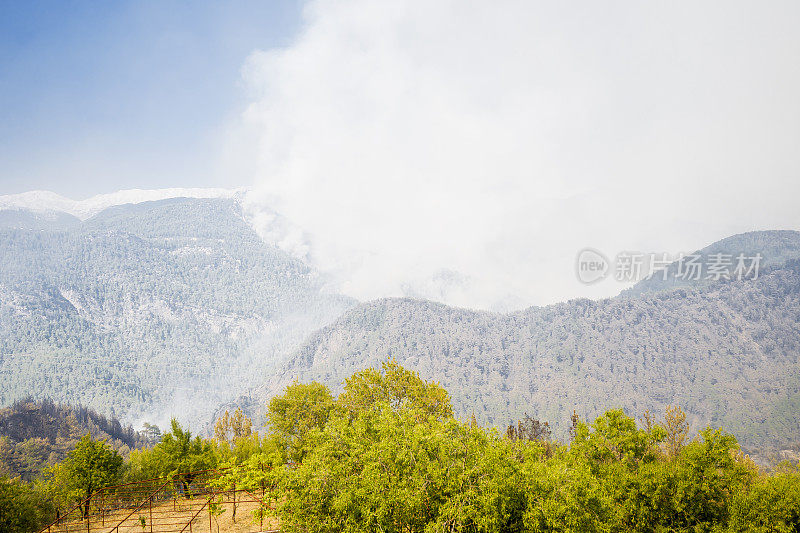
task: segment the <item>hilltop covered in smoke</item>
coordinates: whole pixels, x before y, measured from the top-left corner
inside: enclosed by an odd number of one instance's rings
[[[248,223],[239,201],[226,192],[203,198],[176,198],[111,206],[81,221],[69,214],[54,218],[51,213],[17,208],[0,211],[0,372],[3,378],[0,401],[5,404],[33,393],[95,408],[133,422],[144,417],[162,424],[175,414],[195,425],[206,424],[215,407],[261,383],[268,370],[302,341],[307,334],[333,320],[355,302],[349,298],[327,293],[317,272],[279,248],[263,241]],[[72,211],[86,216],[104,202],[132,199],[128,193],[73,206]]]

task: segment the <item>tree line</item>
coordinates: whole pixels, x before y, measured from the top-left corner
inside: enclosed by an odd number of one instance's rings
[[[671,406],[661,418],[645,411],[638,420],[614,408],[590,422],[571,416],[568,442],[553,440],[548,424],[528,415],[501,430],[455,419],[448,391],[389,360],[379,369],[364,369],[345,380],[343,392],[336,397],[321,383],[294,383],[269,403],[266,435],[253,432],[249,419],[240,412],[221,416],[213,440],[194,436],[175,421],[155,447],[132,451],[125,461],[103,442],[84,437],[66,460],[47,469],[43,476],[31,484],[5,478],[0,483],[0,529],[6,532],[31,531],[57,507],[73,504],[103,485],[167,475],[188,484],[185,473],[210,468],[220,469],[217,486],[264,490],[269,499],[258,514],[278,517],[283,531],[311,532],[562,531],[800,531],[800,464],[780,463],[768,472],[762,471],[741,451],[734,436],[710,426],[692,437],[682,409]]]

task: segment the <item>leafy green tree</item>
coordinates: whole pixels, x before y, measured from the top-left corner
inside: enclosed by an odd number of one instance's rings
[[[589,460],[597,471],[604,466],[612,466],[616,463],[623,463],[629,467],[634,467],[643,462],[652,462],[658,457],[658,445],[664,438],[664,430],[656,426],[649,432],[645,429],[638,429],[634,419],[627,416],[621,409],[609,410],[603,415],[599,417],[590,425],[579,423],[576,429],[576,434],[572,445],[573,453],[582,454]]]
[[[189,495],[189,489],[197,471],[213,468],[216,464],[213,448],[210,443],[197,436],[193,439],[191,432],[182,428],[174,417],[171,421],[171,431],[163,436],[161,442],[153,448],[154,461],[160,475],[171,477],[182,487],[184,494]]]
[[[62,507],[67,507],[78,502],[85,502],[81,504],[84,516],[88,515],[90,503],[89,499],[95,491],[118,482],[121,476],[123,468],[123,458],[114,450],[109,447],[104,440],[94,441],[88,433],[78,443],[75,448],[68,456],[66,460],[48,469],[45,475],[47,485],[55,501]]]
[[[231,443],[225,441],[221,442],[215,440],[210,442],[214,450],[215,461],[218,466],[227,465],[240,464],[252,456],[262,453],[265,446],[270,439],[266,438],[262,440],[256,432],[246,437],[237,438]]]
[[[681,451],[675,466],[675,497],[673,523],[675,527],[711,528],[715,525],[727,523],[729,516],[729,504],[738,493],[748,490],[755,473],[749,464],[741,460],[738,454],[739,447],[735,437],[719,429],[705,428],[700,434],[702,440],[690,443]]]
[[[370,408],[380,402],[387,402],[394,410],[404,406],[412,407],[440,419],[454,416],[448,392],[437,383],[424,381],[417,372],[406,370],[391,358],[382,364],[381,371],[369,368],[357,373],[345,380],[344,392],[337,398],[337,403],[354,415]]]
[[[526,531],[537,532],[564,532],[585,533],[608,530],[608,523],[613,515],[614,503],[603,484],[591,471],[591,465],[581,457],[562,452],[546,462],[535,460],[526,462],[525,477],[527,481],[527,506],[524,516],[524,524]]]
[[[731,506],[730,531],[747,531],[756,533],[779,532],[795,532],[800,531],[800,473],[783,472],[772,476],[762,476],[755,482],[750,490],[738,492],[735,496]]]
[[[631,496],[639,495],[636,489],[642,471],[659,460],[658,444],[663,440],[663,430],[659,427],[648,429],[638,429],[634,420],[618,409],[608,411],[590,425],[576,420],[573,440],[569,449],[562,450],[545,464],[535,463],[528,467],[532,484],[526,520],[527,527],[534,531],[603,531],[613,524],[617,529],[635,531],[639,525],[647,522],[648,510],[642,508],[644,502]]]
[[[263,518],[274,515],[274,509],[278,502],[279,493],[274,492],[285,466],[286,455],[285,451],[274,438],[265,438],[258,442],[258,434],[246,438],[238,439],[233,449],[229,448],[224,444],[220,445],[220,476],[211,483],[217,490],[224,491],[234,488],[239,489],[245,489],[262,500],[263,504],[253,511],[253,518],[261,523]]]
[[[136,480],[160,477],[172,477],[178,490],[189,497],[190,486],[196,475],[195,472],[216,467],[218,457],[211,442],[197,436],[193,438],[191,432],[182,428],[174,417],[171,421],[171,431],[163,435],[161,440],[157,445],[150,449],[131,452],[128,476],[129,480]]]
[[[471,428],[454,419],[440,420],[428,413],[410,406],[397,409],[385,402],[379,402],[353,419],[346,413],[332,416],[324,430],[315,434],[313,445],[302,464],[286,471],[281,487],[284,498],[279,504],[283,529],[289,531],[351,531],[355,532],[448,531],[521,531],[525,505],[520,463],[508,449],[512,444],[495,432],[488,434],[479,428]]]
[[[141,432],[143,438],[151,445],[156,444],[160,441],[161,437],[161,432],[160,428],[156,425],[152,425],[147,422],[143,422],[143,428]]]
[[[268,413],[268,423],[273,436],[286,452],[288,460],[301,461],[308,451],[307,435],[314,430],[319,430],[324,427],[334,407],[334,400],[329,389],[320,383],[302,384],[296,382],[286,388],[284,395],[275,397],[270,401]]]
[[[19,479],[11,479],[3,475],[0,479],[0,531],[7,533],[29,533],[37,530],[48,520],[52,510],[45,499],[29,485]]]
[[[171,421],[171,431],[163,436],[160,444],[154,448],[160,461],[161,470],[168,475],[173,475],[184,472],[190,472],[213,467],[213,457],[209,443],[198,436],[192,438],[191,432],[182,428],[174,417]]]

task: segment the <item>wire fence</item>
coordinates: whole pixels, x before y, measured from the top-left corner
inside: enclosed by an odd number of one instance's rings
[[[237,488],[235,484],[221,490],[217,481],[222,473],[216,469],[179,474],[166,478],[157,478],[106,487],[96,492],[63,514],[57,515],[56,519],[39,533],[217,533],[222,531],[239,533],[279,531],[274,519],[265,516],[264,511],[269,508],[268,499],[269,495],[264,487],[255,491]]]

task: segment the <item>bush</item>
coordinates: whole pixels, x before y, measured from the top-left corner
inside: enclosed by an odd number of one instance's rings
[[[46,523],[52,516],[52,506],[36,491],[32,489],[30,485],[18,479],[11,479],[3,475],[0,479],[0,531],[7,533],[27,533],[36,531]]]

